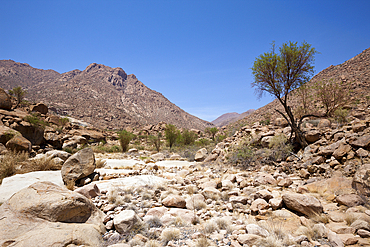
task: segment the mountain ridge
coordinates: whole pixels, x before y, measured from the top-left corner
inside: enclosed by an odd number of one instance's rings
[[[77,69],[60,74],[53,70],[45,70],[34,68],[30,65],[9,60],[0,60],[0,87],[9,90],[16,86],[20,86],[28,91],[27,98],[32,101],[41,101],[49,105],[50,109],[61,115],[70,115],[100,128],[117,129],[142,126],[150,124],[156,124],[162,121],[173,124],[180,128],[197,129],[201,130],[214,125],[186,112],[171,102],[160,93],[147,87],[132,74],[128,74],[121,68],[112,68],[102,64],[92,63],[82,71]]]

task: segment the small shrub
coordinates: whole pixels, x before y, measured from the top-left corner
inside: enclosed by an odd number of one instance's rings
[[[201,138],[196,141],[195,142],[196,145],[202,147],[208,146],[210,143],[210,139],[206,138]]]
[[[219,228],[223,230],[226,230],[229,225],[231,225],[231,223],[227,220],[223,218],[217,218],[215,221]]]
[[[155,148],[158,153],[161,149],[161,143],[162,145],[161,141],[162,135],[159,131],[157,135],[158,136],[149,136],[149,140],[151,144],[155,147]]]
[[[161,234],[161,238],[164,243],[164,245],[167,245],[170,241],[179,239],[180,237],[180,230],[175,228],[167,228],[163,230]]]
[[[198,247],[206,247],[211,246],[211,244],[207,238],[203,237],[202,237],[200,238],[199,238],[195,246]]]
[[[165,133],[165,137],[169,147],[171,151],[172,147],[175,143],[177,139],[180,134],[179,130],[176,129],[176,126],[175,126],[171,124],[167,124],[166,126]]]
[[[102,159],[96,159],[96,163],[95,161],[96,165],[96,168],[103,168],[106,164],[106,160]]]
[[[60,118],[58,122],[59,122],[59,125],[64,126],[68,123],[70,122],[69,118],[65,117],[61,118]]]
[[[122,152],[127,152],[128,150],[129,145],[130,141],[134,138],[135,135],[130,132],[129,132],[125,130],[121,130],[123,131],[118,132],[119,137],[119,141],[122,149]]]
[[[145,245],[145,247],[160,247],[161,246],[159,242],[156,240],[149,240]]]
[[[291,151],[292,151],[292,146],[289,144],[287,144],[288,139],[284,134],[280,134],[275,136],[271,139],[271,140],[269,144],[269,148],[272,149],[271,158],[275,161],[284,160],[289,156]]]
[[[0,156],[0,185],[4,178],[14,175],[17,171],[17,168],[20,164],[28,159],[28,154],[24,152],[19,153],[14,151],[9,151],[1,158]]]
[[[195,210],[198,210],[205,209],[207,206],[205,202],[201,200],[194,200],[193,205]]]
[[[353,222],[357,220],[358,218],[355,214],[351,213],[347,213],[349,214],[345,214],[344,219],[347,225],[350,226]]]
[[[341,108],[336,109],[333,114],[335,119],[338,124],[342,125],[347,122],[348,122],[348,119],[347,118],[349,113],[347,109],[344,109],[340,107]]]
[[[146,222],[150,228],[158,228],[163,226],[163,224],[159,217],[157,216],[152,216],[154,217],[150,217]]]
[[[217,127],[211,127],[213,128],[207,127],[205,130],[206,133],[210,135],[213,141],[215,141],[215,136],[218,131]]]
[[[50,123],[46,122],[40,118],[39,114],[35,113],[31,113],[31,115],[27,115],[24,119],[26,121],[30,123],[33,127],[38,128],[45,128],[45,126],[50,125],[48,124]]]
[[[181,144],[186,146],[194,144],[195,141],[197,137],[197,134],[195,132],[191,131],[187,130],[189,129],[184,129],[182,133],[178,135],[177,143]]]
[[[219,230],[219,228],[217,224],[212,220],[208,220],[210,221],[205,222],[203,226],[203,233],[207,235]]]

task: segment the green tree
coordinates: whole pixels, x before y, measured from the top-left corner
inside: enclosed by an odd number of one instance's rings
[[[177,130],[176,126],[175,126],[171,124],[167,124],[166,126],[165,133],[165,137],[168,144],[171,150],[172,148],[172,147],[175,143],[180,133],[179,130]]]
[[[184,145],[189,145],[194,144],[194,143],[197,138],[197,134],[195,132],[191,131],[187,130],[189,129],[184,129],[183,131],[178,137],[179,142]]]
[[[284,108],[285,114],[281,111],[277,110],[287,121],[289,124],[297,142],[303,147],[307,146],[307,143],[300,128],[300,124],[297,123],[295,118],[289,105],[289,98],[288,96],[291,91],[301,86],[310,79],[314,72],[313,68],[314,56],[317,52],[312,46],[304,41],[299,47],[296,42],[287,42],[280,47],[278,53],[275,53],[275,45],[273,42],[271,51],[260,55],[254,62],[252,69],[254,77],[254,82],[252,82],[252,87],[254,87],[258,98],[262,97],[264,93],[270,94],[277,98]]]
[[[134,134],[130,132],[125,130],[122,130],[118,132],[119,137],[119,141],[122,148],[122,152],[127,152],[128,150],[129,145],[130,141],[136,136]]]
[[[15,97],[17,103],[16,104],[15,108],[17,108],[24,98],[24,97],[27,93],[27,91],[22,89],[19,85],[18,87],[13,88],[13,89],[8,91],[11,96]]]
[[[209,134],[210,135],[211,135],[212,140],[215,141],[215,136],[218,131],[217,127],[211,127],[213,128],[207,127],[205,130],[205,132]]]

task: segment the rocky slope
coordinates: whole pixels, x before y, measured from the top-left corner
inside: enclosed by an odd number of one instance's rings
[[[334,66],[332,65],[314,76],[307,84],[309,87],[320,81],[333,79],[334,81],[341,82],[351,82],[351,83],[348,89],[351,93],[352,103],[359,102],[351,105],[352,115],[356,115],[357,107],[367,107],[369,103],[366,99],[366,96],[370,96],[370,47],[356,56],[339,65]],[[284,110],[278,100],[274,100],[274,101],[258,109],[246,117],[234,123],[229,124],[228,129],[238,129],[242,126],[263,120],[268,119],[274,119],[282,116],[274,110],[277,109],[283,111]],[[300,99],[294,91],[290,95],[290,105],[293,110],[300,106]],[[317,102],[314,101],[309,104],[315,105]]]
[[[187,113],[172,103],[161,94],[147,87],[132,74],[128,75],[120,68],[112,68],[99,64],[92,63],[83,71],[75,70],[61,74],[52,70],[47,70],[35,69],[27,64],[19,63],[9,60],[2,60],[0,63],[0,86],[6,90],[11,89],[16,86],[20,86],[28,91],[27,98],[30,101],[39,102],[41,101],[48,105],[50,109],[59,114],[72,116],[80,120],[93,124],[95,127],[113,129],[121,129],[129,126],[134,127],[150,124],[156,124],[162,121],[176,125],[178,127],[198,129],[202,130],[213,125]]]
[[[254,109],[251,109],[247,111],[240,114],[235,112],[231,113],[227,113],[222,115],[216,119],[211,122],[212,123],[217,126],[220,127],[233,123],[239,120],[244,118],[255,111]]]

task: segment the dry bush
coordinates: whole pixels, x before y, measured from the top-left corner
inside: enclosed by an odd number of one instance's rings
[[[163,226],[163,224],[159,217],[157,216],[152,216],[154,217],[150,217],[146,222],[150,228],[158,228]]]
[[[269,236],[265,238],[260,238],[257,242],[257,246],[262,247],[282,247],[284,246],[282,240],[277,238],[276,236],[272,235]]]
[[[18,168],[21,164],[21,163],[26,161],[28,158],[28,154],[24,152],[18,153],[14,151],[8,151],[0,160],[0,184],[4,178],[7,177],[11,176],[17,173]]]
[[[142,200],[151,200],[153,197],[153,193],[152,195],[151,191],[145,191],[140,195],[142,196]]]
[[[310,219],[314,221],[316,223],[322,223],[326,224],[329,223],[329,216],[325,214],[319,214],[315,213]]]
[[[229,225],[231,225],[231,222],[226,219],[222,218],[217,218],[215,221],[219,228],[219,229],[226,230]]]
[[[172,223],[174,226],[181,227],[186,225],[186,222],[179,216],[177,216],[173,221]]]
[[[129,203],[127,202],[131,202],[132,198],[131,194],[125,194],[123,197],[123,201]]]
[[[219,228],[215,221],[211,220],[210,220],[206,222],[205,222],[203,226],[202,232],[206,235],[207,235],[219,230]]]
[[[132,247],[137,246],[144,246],[145,243],[139,239],[134,238],[129,241],[129,245]]]
[[[145,247],[160,247],[161,246],[159,242],[156,240],[149,240],[145,245]]]
[[[197,191],[197,187],[194,185],[188,185],[187,187],[186,185],[186,190],[189,195],[192,195],[196,193]]]
[[[199,238],[195,246],[198,247],[207,247],[211,245],[211,244],[207,238],[203,237],[202,237],[200,238]]]
[[[193,202],[193,206],[195,210],[198,210],[205,209],[207,206],[205,202],[201,200],[194,200]]]
[[[180,230],[176,228],[167,228],[163,230],[161,234],[161,238],[164,243],[164,245],[167,245],[167,243],[173,240],[176,240],[180,238]]]
[[[96,162],[96,168],[104,168],[104,167],[106,164],[106,160],[104,159],[96,159],[95,164]]]

